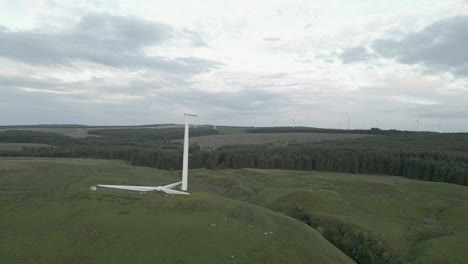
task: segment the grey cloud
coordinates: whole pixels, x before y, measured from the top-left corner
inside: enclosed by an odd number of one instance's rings
[[[195,47],[201,47],[208,46],[207,44],[200,35],[192,31],[185,29],[183,29],[179,37],[188,38]]]
[[[59,65],[69,65],[81,61],[87,61],[111,67],[124,68],[146,68],[174,73],[196,73],[205,72],[218,67],[219,63],[199,58],[190,57],[168,58],[157,56],[149,56],[144,53],[143,48],[149,46],[160,45],[165,42],[181,39],[185,41],[189,41],[191,46],[201,46],[205,45],[201,37],[195,33],[186,29],[178,30],[168,25],[140,19],[102,14],[95,14],[82,17],[78,23],[66,31],[54,32],[47,32],[38,30],[16,31],[0,30],[0,56],[34,65],[44,65],[48,66]]]
[[[151,122],[174,122],[180,113],[181,109],[196,109],[205,119],[220,120],[234,114],[238,117],[249,118],[254,115],[269,114],[276,111],[281,107],[282,112],[290,106],[294,105],[290,98],[267,90],[244,90],[232,92],[209,92],[191,89],[174,89],[173,84],[169,84],[158,81],[147,81],[135,80],[128,86],[120,87],[98,80],[92,80],[87,83],[81,82],[66,83],[62,81],[46,80],[40,80],[36,78],[16,79],[0,79],[0,88],[3,92],[0,101],[0,108],[4,111],[11,111],[15,113],[14,118],[7,117],[3,122],[8,123],[19,123],[15,120],[26,120],[30,123],[56,122],[61,123],[71,120],[87,124],[99,123],[116,124],[139,124]],[[64,91],[83,86],[89,87],[85,92],[71,95],[60,93],[51,93],[47,91]],[[132,100],[115,98],[114,95],[135,96]],[[37,88],[36,93],[22,89],[23,85]],[[19,105],[24,105],[27,111],[17,111],[13,110]],[[154,116],[148,117],[148,112],[155,113]],[[8,105],[8,102],[16,102],[12,105]]]
[[[371,53],[363,46],[352,47],[347,49],[339,55],[340,59],[345,63],[349,63],[372,60],[377,54],[382,57],[394,59],[400,63],[412,65],[417,64],[425,66],[429,71],[437,71],[450,72],[456,75],[468,77],[468,53],[466,50],[466,43],[468,43],[468,16],[456,16],[435,22],[420,31],[409,34],[400,40],[390,39],[378,39],[373,42],[370,47],[375,54]]]
[[[22,76],[4,76],[0,75],[0,87],[27,87],[44,88],[48,88],[56,86],[57,84],[61,82],[60,80],[51,78],[45,79],[41,79],[32,77]]]
[[[468,58],[468,52],[466,52],[466,44],[468,41],[468,16],[457,16],[452,18],[441,20],[432,24],[421,31],[409,35],[399,41],[393,40],[379,40],[374,43],[373,48],[383,56],[395,58],[402,63],[411,64],[417,64],[419,63],[447,70],[458,70],[467,66]]]
[[[108,45],[115,41],[117,45],[122,45],[136,47],[148,44],[155,44],[174,37],[176,30],[167,25],[150,21],[129,17],[115,16],[103,14],[95,14],[83,16],[70,32],[70,36],[80,36],[87,40],[99,40]],[[116,47],[120,49],[122,47]]]
[[[351,63],[359,61],[367,60],[376,57],[368,51],[365,47],[357,46],[359,47],[354,47],[346,49],[346,50],[339,55],[339,56],[344,63]]]
[[[218,121],[225,124],[231,119],[238,124],[250,124],[252,119],[275,118],[301,112],[297,117],[305,120],[306,117],[317,118],[327,115],[331,119],[336,119],[335,126],[341,115],[343,119],[346,112],[351,112],[354,120],[360,120],[361,116],[364,123],[378,118],[382,122],[386,119],[380,114],[392,110],[388,115],[405,113],[412,118],[436,118],[456,120],[466,112],[463,98],[452,104],[430,105],[420,105],[392,100],[392,93],[374,94],[369,92],[370,88],[351,92],[330,90],[325,88],[319,93],[301,91],[284,93],[267,88],[252,88],[233,91],[224,91],[210,92],[201,90],[182,84],[154,78],[133,78],[119,86],[111,81],[96,78],[85,81],[69,82],[52,78],[43,79],[36,77],[0,77],[0,89],[2,93],[0,100],[0,110],[15,114],[6,116],[2,122],[6,124],[31,123],[62,123],[71,122],[89,124],[131,124],[179,122],[181,110],[192,109],[200,114],[200,121],[207,122]],[[82,88],[83,92],[70,95],[66,93],[49,93],[49,91],[73,91]],[[32,87],[45,92],[23,90],[22,87]],[[447,97],[440,100],[453,102],[453,97]]]
[[[289,74],[285,72],[280,72],[266,76],[267,78],[272,79],[280,79],[288,77]]]
[[[468,116],[468,109],[459,108],[457,109],[445,104],[440,105],[436,105],[414,106],[404,105],[399,109],[393,109],[392,112],[409,113],[413,116],[418,118],[431,119],[449,120],[464,119]]]
[[[468,111],[466,110],[459,111],[441,110],[436,110],[432,109],[432,110],[425,112],[419,114],[420,117],[426,118],[430,118],[449,119],[457,119],[464,118],[468,117]]]
[[[391,58],[401,63],[410,65],[417,64],[425,66],[428,70],[437,71],[450,72],[456,75],[463,76],[468,76],[468,53],[466,47],[468,40],[468,16],[456,16],[435,22],[420,31],[409,34],[400,40],[390,39],[378,39],[373,42],[371,47],[376,54],[386,58]],[[351,62],[361,60],[367,60],[373,58],[366,55],[364,47],[354,47],[345,51],[341,56],[343,62]]]

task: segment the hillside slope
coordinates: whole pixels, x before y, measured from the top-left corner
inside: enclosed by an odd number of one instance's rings
[[[377,246],[383,243],[385,249],[401,259],[401,263],[419,263],[423,264],[434,263],[466,263],[468,256],[465,246],[468,241],[468,226],[466,220],[468,216],[468,188],[452,184],[418,181],[395,176],[365,175],[308,171],[243,169],[239,170],[193,170],[191,176],[193,188],[249,202],[307,221],[322,231],[331,231],[330,239],[336,239],[336,231],[342,232],[343,237],[338,243],[351,243],[350,252],[356,251],[360,243],[368,242]],[[362,234],[367,234],[371,241],[362,241]],[[361,241],[354,238],[356,234],[360,235]]]
[[[261,207],[205,193],[197,192],[188,197],[176,197],[155,193],[140,194],[107,190],[90,191],[88,187],[99,183],[162,184],[171,182],[178,178],[170,173],[147,168],[129,166],[119,162],[70,159],[34,159],[30,160],[12,159],[0,159],[0,263],[354,263],[350,259],[328,242],[315,230],[286,216]]]

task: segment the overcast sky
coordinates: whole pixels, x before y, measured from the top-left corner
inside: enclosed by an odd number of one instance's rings
[[[183,113],[190,110],[199,114],[198,122],[233,125],[269,125],[291,125],[294,118],[298,125],[345,128],[349,113],[352,128],[368,128],[373,127],[415,130],[417,121],[423,130],[468,131],[468,0],[374,0],[242,1],[207,0],[197,1],[84,0],[80,1],[18,0],[0,0],[0,125],[18,124],[71,123],[94,125],[126,125],[183,122]]]

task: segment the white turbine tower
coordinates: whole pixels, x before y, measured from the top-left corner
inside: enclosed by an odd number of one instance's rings
[[[188,185],[188,160],[189,140],[189,116],[193,116],[196,117],[197,115],[193,113],[185,113],[185,122],[184,141],[183,160],[182,181],[182,186],[181,190],[183,191],[187,191]]]
[[[291,119],[293,123],[293,127],[291,128],[295,128],[296,124],[295,118],[291,118],[290,121]]]
[[[118,189],[143,192],[156,191],[163,192],[169,194],[191,195],[187,192],[188,186],[188,160],[189,138],[189,116],[198,116],[193,113],[185,113],[185,120],[184,141],[183,158],[182,181],[162,186],[139,186],[117,185],[98,185],[98,187]],[[174,190],[172,189],[180,185],[182,191]]]

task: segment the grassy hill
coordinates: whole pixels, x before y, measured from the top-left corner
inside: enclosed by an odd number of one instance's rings
[[[350,259],[328,242],[317,232],[306,225],[286,216],[258,206],[203,192],[196,192],[189,197],[169,196],[158,193],[144,194],[106,190],[90,191],[88,187],[99,183],[162,184],[173,182],[179,178],[176,173],[126,165],[120,162],[70,159],[6,159],[0,159],[0,263],[353,263]]]
[[[240,170],[222,170],[218,171],[196,170],[192,172],[191,178],[196,188],[260,205],[297,218],[308,216],[318,226],[327,228],[348,227],[347,233],[356,231],[374,233],[377,241],[383,242],[388,250],[401,258],[403,263],[464,263],[468,256],[465,246],[468,241],[468,188],[451,184],[417,181],[395,176],[363,175],[335,173],[273,170],[244,169]]]
[[[131,166],[114,161],[67,159],[1,159],[0,167],[0,264],[24,256],[23,263],[39,262],[92,263],[112,262],[127,263],[137,254],[141,263],[159,260],[163,263],[310,263],[346,263],[350,260],[323,239],[315,230],[285,215],[304,221],[313,226],[325,236],[338,227],[346,233],[346,239],[355,239],[349,234],[372,238],[368,241],[385,248],[385,254],[390,254],[400,259],[402,263],[463,263],[468,257],[465,247],[468,240],[468,188],[452,184],[418,181],[392,176],[363,175],[317,172],[248,169],[234,170],[191,170],[189,185],[194,195],[187,197],[175,197],[158,194],[138,194],[107,190],[89,191],[88,187],[99,183],[156,185],[170,183],[179,179],[179,172]],[[178,252],[182,249],[187,252],[187,257]]]

